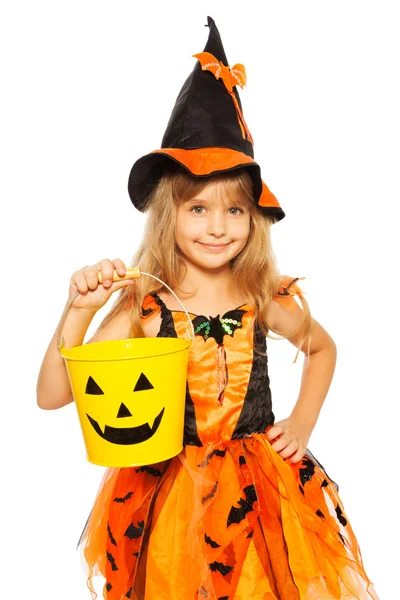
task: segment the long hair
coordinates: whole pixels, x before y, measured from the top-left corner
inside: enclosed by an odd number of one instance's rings
[[[177,209],[180,204],[195,196],[212,181],[218,181],[224,185],[224,190],[229,196],[245,205],[250,212],[250,232],[245,246],[239,254],[230,261],[231,272],[242,297],[246,298],[253,311],[252,325],[256,319],[263,334],[272,339],[284,339],[300,332],[300,342],[294,363],[306,339],[310,339],[311,331],[311,316],[309,306],[304,297],[299,298],[302,305],[303,320],[295,330],[285,335],[282,331],[269,326],[266,315],[269,303],[280,287],[282,276],[279,272],[271,243],[270,227],[274,222],[274,218],[263,214],[253,199],[251,178],[245,168],[239,168],[233,171],[227,171],[205,178],[195,178],[179,167],[175,172],[165,173],[152,191],[146,208],[147,218],[141,243],[129,266],[139,266],[141,271],[150,273],[163,281],[177,293],[182,282],[178,274],[186,272],[185,264],[175,239]],[[99,332],[117,314],[130,306],[130,326],[129,337],[145,337],[140,318],[142,304],[145,296],[154,291],[158,293],[165,287],[153,279],[146,276],[135,280],[136,284],[121,289],[117,298],[110,311],[98,327]],[[282,338],[271,338],[269,330],[278,334]],[[255,352],[265,355],[262,351],[254,347]]]

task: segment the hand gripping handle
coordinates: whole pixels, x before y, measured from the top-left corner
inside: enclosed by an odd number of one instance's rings
[[[113,271],[113,281],[117,281],[132,278],[138,278],[142,275],[146,275],[149,276],[163,284],[175,297],[185,312],[191,327],[191,334],[186,328],[186,332],[191,341],[195,336],[195,335],[192,321],[186,309],[180,300],[169,286],[162,280],[151,274],[141,271],[139,266],[128,268],[127,267],[125,276],[119,276],[116,270]],[[60,350],[64,347],[64,339],[63,337],[60,342],[60,336],[62,329],[64,323],[69,310],[77,296],[80,294],[79,289],[68,302],[61,317],[57,332],[57,345]],[[98,280],[100,284],[103,280],[101,271],[98,271]]]

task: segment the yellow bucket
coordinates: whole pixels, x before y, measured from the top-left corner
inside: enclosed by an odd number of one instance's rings
[[[64,359],[84,438],[88,461],[101,466],[116,467],[140,466],[157,463],[177,455],[183,449],[183,437],[188,359],[191,341],[194,337],[193,324],[183,304],[165,283],[149,273],[141,272],[139,267],[127,268],[127,274],[122,278],[114,271],[113,281],[147,274],[164,284],[174,295],[183,308],[191,325],[191,333],[186,330],[190,340],[175,338],[136,338],[92,343],[65,349],[60,334],[69,309],[79,292],[68,302],[59,324],[57,342],[61,355]]]

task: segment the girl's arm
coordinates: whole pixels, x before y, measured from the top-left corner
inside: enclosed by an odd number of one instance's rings
[[[309,361],[304,362],[301,384],[298,398],[290,417],[295,419],[311,432],[315,426],[321,409],[330,387],[333,377],[336,364],[337,352],[336,345],[330,334],[312,317],[312,334],[309,349],[310,354]],[[269,316],[273,332],[275,327],[280,331],[289,332],[294,330],[300,323],[302,319],[302,311],[294,301],[290,310],[285,309],[279,301],[272,300],[269,309]],[[300,336],[286,337],[293,345],[299,348]],[[308,343],[305,348],[300,348],[305,355],[308,350]]]
[[[39,373],[37,384],[37,404],[42,409],[58,409],[74,401],[64,360],[57,345],[57,328],[45,354]],[[64,348],[70,348],[75,346],[82,345],[87,330],[96,312],[83,309],[70,308],[63,326],[60,338],[64,337]],[[125,339],[129,330],[129,311],[123,311],[110,320],[101,332],[93,336],[87,343],[117,339]]]
[[[272,448],[291,463],[297,463],[302,459],[306,451],[308,442],[317,421],[321,409],[328,392],[334,373],[336,361],[336,344],[329,334],[315,319],[311,318],[311,341],[309,348],[309,360],[304,363],[300,392],[296,403],[289,417],[275,423],[267,433],[267,437],[272,443]],[[285,294],[284,299],[285,307],[278,301],[271,302],[269,319],[279,331],[279,335],[283,330],[287,332],[286,338],[296,347],[300,348],[301,339],[300,332],[294,336],[290,335],[300,324],[303,318],[302,311],[294,300]],[[305,355],[308,349],[301,348]]]

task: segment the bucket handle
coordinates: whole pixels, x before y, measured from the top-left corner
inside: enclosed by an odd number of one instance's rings
[[[151,274],[141,271],[139,266],[135,267],[127,268],[125,276],[121,277],[117,274],[116,270],[114,270],[112,280],[117,281],[130,278],[138,278],[142,275],[147,275],[163,284],[175,297],[185,312],[191,327],[191,334],[186,328],[186,332],[190,340],[194,339],[195,335],[193,324],[191,319],[186,309],[183,304],[170,287],[162,280]],[[80,293],[79,289],[68,302],[62,314],[57,332],[57,345],[60,350],[64,347],[64,338],[60,339],[62,328],[68,312],[74,301]],[[99,283],[102,283],[102,275],[101,271],[98,271],[98,279]]]

